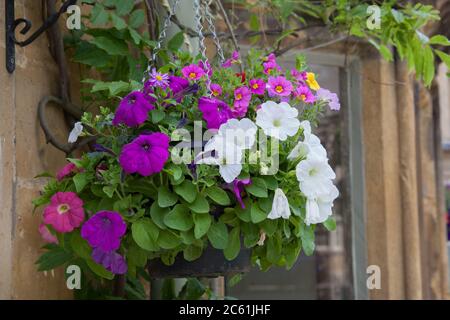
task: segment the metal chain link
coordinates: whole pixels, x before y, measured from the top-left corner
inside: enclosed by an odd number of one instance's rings
[[[147,77],[150,73],[153,65],[156,61],[156,57],[160,49],[161,49],[162,43],[166,37],[166,33],[169,26],[177,8],[179,6],[180,0],[174,0],[170,9],[170,11],[166,17],[163,24],[162,28],[158,37],[157,43],[155,47],[152,51],[151,59],[149,61],[147,69],[144,73],[143,80],[142,78],[142,83],[145,83]]]
[[[215,26],[214,19],[209,8],[212,2],[212,0],[206,0],[204,1],[204,5],[205,17],[207,22],[215,44],[217,49],[217,53],[219,57],[220,64],[223,64],[225,60],[223,50],[221,46],[220,41],[217,35]]]
[[[208,91],[212,96],[211,87],[211,80],[209,74],[209,64],[208,59],[206,53],[205,38],[203,33],[203,29],[201,13],[201,5],[200,0],[194,0],[195,20],[196,25],[196,29],[199,40],[199,50],[201,54],[204,67],[206,70],[206,86]]]

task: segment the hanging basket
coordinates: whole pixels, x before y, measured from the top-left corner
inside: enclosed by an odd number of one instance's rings
[[[178,254],[173,265],[169,266],[166,265],[159,259],[150,260],[147,266],[149,274],[151,278],[175,278],[196,277],[211,278],[239,273],[246,273],[250,271],[251,263],[251,250],[249,249],[242,248],[236,258],[231,261],[225,259],[222,251],[209,246],[204,251],[200,258],[191,262],[186,261],[183,257],[182,253]]]

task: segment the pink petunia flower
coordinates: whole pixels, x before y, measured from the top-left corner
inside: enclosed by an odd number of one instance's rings
[[[56,177],[57,181],[61,181],[66,177],[70,176],[74,174],[79,171],[78,170],[77,167],[71,162],[70,162],[64,166],[57,174]]]
[[[283,70],[281,68],[276,62],[273,61],[263,62],[264,72],[266,74],[271,74],[273,70],[274,71],[279,71]]]
[[[234,94],[234,98],[233,115],[236,117],[244,117],[247,112],[248,107],[251,99],[251,92],[249,88],[244,86],[243,86],[236,89],[235,88]]]
[[[267,85],[269,96],[278,96],[285,97],[290,95],[293,90],[293,87],[290,81],[288,81],[285,77],[281,76],[276,76],[278,77],[269,77]]]
[[[130,143],[126,144],[123,148],[119,157],[119,162],[124,171],[129,174],[137,173],[143,176],[149,176],[162,170],[169,157],[169,145],[170,139],[165,133],[155,132],[157,133],[145,134],[140,135]]]
[[[187,79],[194,81],[198,80],[205,75],[205,71],[199,66],[195,64],[192,64],[183,68],[182,68],[181,72],[183,76]]]
[[[213,85],[212,83],[210,87],[211,89],[212,95],[216,97],[220,96],[221,94],[222,96],[222,87],[218,84],[213,83]]]
[[[305,102],[306,103],[314,103],[316,99],[315,97],[309,88],[305,85],[299,85],[294,92],[294,96],[298,99]]]
[[[304,83],[307,79],[307,73],[305,71],[301,72],[295,69],[292,69],[291,71],[291,75],[297,82]]]
[[[38,229],[41,235],[41,236],[45,242],[50,243],[58,244],[58,240],[56,236],[51,233],[48,228],[44,223],[41,223]]]
[[[265,92],[265,82],[261,79],[253,79],[249,82],[251,93],[258,95],[263,95]]]
[[[226,60],[222,65],[223,68],[230,68],[232,65],[233,64],[239,63],[239,57],[240,59],[239,53],[238,51],[234,51],[231,58]]]
[[[50,204],[44,209],[43,218],[44,223],[51,225],[57,232],[64,233],[70,232],[79,227],[84,219],[83,201],[73,192],[58,192],[52,196]]]

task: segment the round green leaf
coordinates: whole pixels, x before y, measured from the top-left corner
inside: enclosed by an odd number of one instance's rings
[[[168,188],[164,186],[163,186],[159,188],[158,193],[158,205],[162,208],[164,208],[172,206],[176,204],[178,200],[177,195],[171,192],[170,192]]]
[[[132,236],[136,243],[142,248],[149,251],[157,251],[159,248],[157,244],[157,241],[159,233],[159,229],[150,219],[146,218],[142,218],[137,221],[133,223],[131,227],[132,231]]]
[[[212,186],[206,189],[206,195],[215,202],[220,205],[225,206],[229,205],[231,202],[229,197],[225,190],[222,189],[216,186]]]
[[[221,250],[226,248],[228,243],[228,229],[226,225],[222,222],[218,222],[213,224],[212,224],[207,233],[207,236],[212,246],[216,249],[221,249]]]
[[[186,205],[178,204],[168,214],[164,216],[164,221],[165,225],[173,229],[182,231],[186,231],[192,228],[194,224],[191,213],[190,213],[189,209]]]
[[[188,205],[189,209],[196,213],[209,213],[210,209],[210,207],[209,203],[206,199],[205,197],[200,194],[198,194],[197,197],[194,202]]]
[[[194,202],[196,198],[198,193],[197,188],[190,180],[184,180],[181,184],[173,186],[174,191],[186,201],[190,203]]]
[[[195,227],[194,228],[194,234],[196,239],[200,239],[201,237],[207,233],[211,225],[212,220],[210,215],[208,214],[195,214],[193,215]]]

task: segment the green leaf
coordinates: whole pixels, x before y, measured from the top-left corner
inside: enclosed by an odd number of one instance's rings
[[[256,203],[252,203],[254,204],[251,207],[251,221],[254,223],[258,223],[266,219],[267,217],[267,213],[260,209],[258,205]]]
[[[432,37],[431,37],[428,43],[431,45],[435,45],[450,46],[450,41],[445,36],[441,35],[436,35]]]
[[[263,176],[263,179],[266,185],[267,189],[272,190],[276,190],[278,187],[278,183],[277,179],[273,176]]]
[[[94,273],[102,278],[109,279],[107,280],[111,280],[114,278],[114,274],[113,274],[107,270],[101,265],[98,264],[92,260],[92,258],[88,259],[87,258],[86,262],[89,267]]]
[[[210,215],[208,213],[204,214],[193,214],[194,225],[194,231],[195,237],[196,239],[200,239],[201,237],[207,233],[211,225],[212,220]]]
[[[181,239],[176,235],[172,232],[168,230],[161,230],[158,239],[158,244],[161,248],[165,249],[170,250],[175,248],[181,244]]]
[[[245,208],[243,208],[238,204],[235,209],[235,212],[239,219],[245,222],[250,222],[252,218],[251,216],[251,212],[253,204],[250,199],[246,198],[244,201]]]
[[[435,67],[434,56],[433,51],[430,46],[426,45],[424,48],[423,55],[424,56],[423,63],[423,77],[425,85],[429,86],[431,83],[434,77],[435,73]]]
[[[266,243],[267,243],[267,253],[266,257],[268,261],[274,264],[276,264],[279,260],[281,256],[281,252],[282,248],[281,244],[281,240],[278,235],[273,237],[269,237],[269,238]]]
[[[163,208],[159,207],[158,203],[154,201],[150,208],[150,214],[153,221],[158,227],[162,229],[166,229],[166,226],[164,222],[164,216],[168,214],[170,210],[167,208]]]
[[[196,198],[198,193],[197,188],[190,180],[185,180],[179,185],[177,185],[173,186],[174,191],[185,200],[190,203],[192,203]]]
[[[178,200],[178,198],[175,194],[170,192],[168,188],[164,186],[163,186],[159,188],[158,193],[158,205],[162,208],[164,208],[172,206],[176,204]]]
[[[101,4],[97,3],[93,8],[91,11],[90,16],[90,20],[93,25],[103,25],[107,23],[109,18],[109,14]]]
[[[198,194],[194,202],[188,204],[189,209],[196,213],[209,213],[210,209],[210,207],[209,203],[203,195],[199,194]]]
[[[126,43],[125,42],[115,38],[109,37],[100,36],[98,37],[94,37],[90,42],[99,48],[104,50],[110,55],[119,55],[126,56],[128,53],[128,47]]]
[[[145,19],[145,14],[143,10],[142,9],[138,9],[138,10],[133,11],[129,19],[129,26],[136,29],[137,28],[138,28],[144,23]]]
[[[85,172],[84,172],[76,174],[73,178],[73,182],[74,182],[77,193],[80,193],[85,187],[88,183],[89,181],[89,177],[87,173]]]
[[[73,257],[71,253],[60,247],[57,246],[52,249],[42,254],[36,262],[38,265],[38,271],[46,271],[54,269],[70,261]]]
[[[311,226],[307,226],[303,224],[302,224],[300,228],[301,231],[300,236],[302,244],[303,249],[305,253],[307,256],[311,256],[313,253],[315,248],[314,237],[314,232]]]
[[[153,221],[148,218],[141,218],[132,224],[131,228],[132,230],[132,236],[135,242],[142,248],[149,251],[158,251],[157,241],[159,234],[160,230],[153,222]]]
[[[450,70],[450,55],[442,51],[435,49],[435,52],[439,57],[446,65]]]
[[[92,44],[87,42],[81,42],[75,49],[75,51],[72,60],[79,63],[91,66],[98,68],[102,68],[108,64],[110,56],[103,50]]]
[[[175,52],[179,50],[183,44],[184,40],[184,33],[185,32],[181,31],[176,34],[168,41],[167,46],[167,47],[170,51]]]
[[[110,14],[111,20],[115,28],[119,30],[125,29],[127,26],[125,20],[113,13]]]
[[[131,12],[134,7],[134,1],[130,1],[116,0],[116,11],[118,15],[123,16],[127,15]]]
[[[86,240],[82,238],[79,232],[77,231],[76,231],[71,234],[70,243],[72,250],[80,257],[84,259],[89,259],[91,256],[92,249]]]
[[[239,227],[234,227],[229,234],[227,246],[224,250],[224,255],[226,259],[230,261],[235,259],[238,255],[240,251],[241,247],[240,240],[240,231]]]
[[[193,261],[199,258],[201,255],[203,251],[204,250],[200,247],[192,245],[190,245],[183,250],[183,256],[186,261]]]
[[[164,221],[165,225],[173,229],[182,231],[186,231],[192,228],[194,224],[193,221],[192,216],[187,206],[182,204],[178,204],[164,217]]]
[[[256,197],[264,198],[268,198],[268,194],[267,187],[265,182],[262,178],[254,177],[256,178],[252,178],[252,183],[249,185],[245,186],[246,191],[250,194]]]
[[[229,197],[227,193],[222,189],[216,186],[212,186],[206,189],[206,195],[215,202],[220,205],[224,206],[228,206],[231,202]]]
[[[207,236],[211,244],[215,249],[219,249],[221,250],[226,248],[228,243],[228,229],[226,225],[222,222],[217,222],[212,224],[207,233]]]
[[[179,299],[186,300],[199,300],[205,294],[206,290],[205,286],[197,279],[195,278],[189,278],[184,286],[181,291],[179,297]]]
[[[329,231],[334,231],[336,228],[336,222],[334,218],[331,217],[327,219],[323,224],[325,228]]]
[[[165,118],[165,114],[164,112],[160,110],[155,109],[150,112],[151,120],[154,124],[156,124],[163,120]]]

